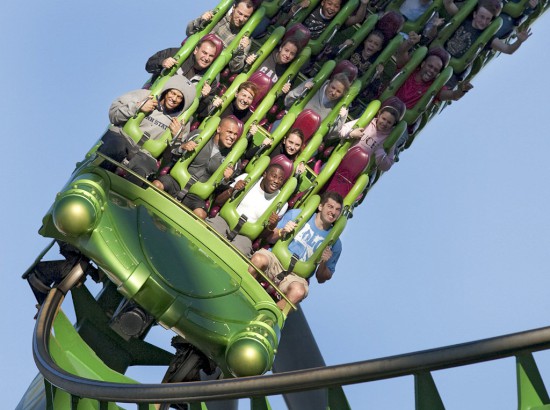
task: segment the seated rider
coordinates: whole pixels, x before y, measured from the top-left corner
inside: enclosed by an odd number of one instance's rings
[[[239,216],[245,215],[247,217],[246,222],[253,223],[257,221],[276,198],[280,191],[281,186],[285,183],[285,174],[282,166],[278,164],[270,164],[267,168],[260,180],[256,182],[239,204],[236,209]],[[252,240],[246,236],[238,233],[233,235],[227,222],[218,214],[214,218],[206,218],[206,222],[213,226],[216,231],[228,238],[233,245],[249,258],[252,254]],[[217,196],[213,205],[222,205],[234,192],[243,190],[246,185],[245,179],[247,174],[241,174],[232,185],[231,187]],[[269,217],[268,230],[273,231],[280,217],[286,212],[287,204],[285,204],[278,213],[274,213]]]
[[[250,108],[253,101],[258,92],[258,88],[254,82],[246,81],[240,84],[232,101],[227,107],[219,116],[223,118],[230,115],[233,115],[244,123],[249,119],[252,114],[252,112]],[[201,121],[210,115],[219,107],[223,104],[223,99],[215,95],[213,98],[207,97],[201,104],[196,115],[196,120]]]
[[[190,175],[195,178],[197,182],[206,182],[220,166],[236,141],[239,134],[239,126],[237,121],[231,117],[226,117],[221,120],[215,134],[200,151],[189,165],[188,170]],[[172,155],[176,157],[175,161],[186,152],[192,152],[196,149],[197,143],[192,139],[199,134],[202,130],[194,130],[185,137],[181,143],[178,141],[174,146],[172,150]],[[182,188],[176,179],[167,173],[152,182],[158,188],[165,191],[171,195],[177,197]],[[195,214],[203,219],[207,217],[205,200],[194,194],[188,193],[183,197],[182,203],[192,210]],[[234,173],[234,169],[239,169],[237,168],[228,167],[224,170],[222,184],[228,184]]]
[[[388,154],[384,148],[383,144],[402,117],[405,111],[405,107],[404,103],[394,97],[391,105],[384,105],[379,111],[377,116],[365,127],[361,128],[353,128],[357,120],[350,121],[343,126],[340,132],[340,138],[351,138],[355,140],[353,145],[361,147],[369,156],[374,155],[376,166],[382,171],[388,171],[395,162],[395,152],[396,146],[391,147]]]
[[[341,99],[349,90],[351,84],[345,73],[336,73],[331,79],[326,81],[316,92],[303,108],[303,110],[310,109],[314,111],[324,120]],[[314,87],[313,81],[308,79],[289,92],[285,98],[284,103],[286,108],[290,108],[295,101],[299,99],[302,94]],[[336,127],[336,131],[340,130],[347,116],[348,111],[345,107],[341,107],[339,114],[339,119]],[[277,122],[274,122],[271,132],[276,128]]]
[[[223,41],[224,47],[228,47],[252,15],[256,7],[254,1],[250,0],[237,0],[229,13],[220,20],[209,32],[216,35]],[[233,58],[228,66],[232,70],[238,70],[238,68],[244,66],[244,62],[250,49],[251,42],[249,37],[243,36],[240,41],[238,46],[233,52]],[[189,36],[202,30],[214,16],[213,11],[207,11],[200,16],[189,23],[186,29],[186,34]]]
[[[271,159],[279,155],[283,155],[293,162],[300,153],[304,145],[304,133],[298,128],[293,128],[288,131],[281,144],[274,148],[269,155]],[[260,146],[254,146],[245,152],[245,159],[251,159],[256,155],[260,148]],[[301,174],[305,169],[305,164],[299,164],[296,170],[296,174]],[[261,145],[270,146],[274,141],[270,138],[265,138]]]
[[[182,75],[189,79],[192,83],[197,83],[200,81],[219,53],[216,43],[211,39],[207,35],[201,39],[195,48],[191,56],[185,60],[175,73],[177,75]],[[145,67],[147,72],[151,73],[152,77],[149,83],[153,84],[160,75],[164,69],[168,70],[178,63],[174,57],[180,48],[169,48],[156,53],[148,59]],[[204,97],[208,95],[212,89],[217,87],[217,81],[211,84],[205,83],[201,90],[201,95]]]
[[[188,109],[192,103],[196,93],[195,86],[186,78],[182,76],[176,76],[169,79],[164,86],[158,101],[154,96],[150,95],[148,90],[141,89],[124,94],[113,102],[109,110],[109,117],[111,124],[106,132],[102,137],[103,144],[99,147],[98,151],[118,162],[125,164],[133,171],[142,177],[146,177],[157,170],[157,160],[124,132],[123,128],[127,121],[141,112],[145,114],[145,118],[141,122],[139,126],[145,138],[153,140],[160,138],[165,131],[169,130],[173,137],[189,130],[189,124],[182,124],[177,118],[181,113]],[[104,168],[113,172],[117,167],[113,164],[102,164]],[[137,179],[130,175],[129,179],[137,183]]]
[[[288,246],[290,252],[297,255],[300,261],[307,261],[322,243],[324,238],[330,233],[333,225],[339,217],[342,211],[343,199],[340,195],[334,192],[325,192],[318,207],[318,212],[315,213],[295,236]],[[251,258],[252,264],[265,273],[280,289],[292,303],[297,304],[307,296],[309,287],[308,281],[292,272],[289,272],[281,279],[277,276],[285,270],[281,263],[271,251],[264,249],[259,249]],[[331,279],[335,271],[336,264],[340,256],[342,249],[341,241],[338,239],[332,247],[325,248],[315,274],[318,282],[322,283]],[[300,213],[300,209],[292,209],[285,214],[267,240],[273,243],[295,229],[297,225],[294,220]],[[276,303],[282,310],[286,305],[286,301],[283,299]],[[249,271],[255,278],[257,275],[256,270],[249,266]]]

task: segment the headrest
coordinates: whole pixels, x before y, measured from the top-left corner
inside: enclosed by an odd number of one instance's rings
[[[223,50],[224,47],[223,42],[216,34],[210,33],[200,38],[198,45],[205,41],[210,41],[215,44],[216,50],[215,58],[217,58]]]
[[[439,57],[443,63],[443,68],[447,67],[450,61],[451,56],[450,56],[449,52],[444,49],[443,47],[437,46],[432,48],[427,52],[426,58],[433,55]]]
[[[385,40],[387,42],[393,38],[401,29],[405,21],[404,17],[400,13],[392,10],[385,13],[378,21],[375,28],[379,30],[384,34]]]
[[[251,105],[252,108],[255,109],[269,91],[273,84],[271,78],[267,76],[264,72],[256,71],[246,80],[253,83],[257,86],[258,90]]]
[[[297,117],[291,128],[297,128],[301,130],[304,135],[303,145],[306,145],[307,142],[318,129],[322,121],[320,115],[311,109],[306,109],[301,112]]]
[[[358,74],[358,68],[352,63],[348,60],[342,60],[336,65],[331,74],[331,79],[335,75],[339,73],[344,73],[348,78],[351,84],[357,78]]]
[[[392,108],[396,111],[397,117],[397,122],[401,121],[406,111],[406,106],[404,102],[396,96],[392,96],[382,102],[379,112],[383,109],[387,107],[391,107]]]
[[[286,32],[281,42],[281,44],[287,40],[291,40],[297,44],[299,50],[303,49],[307,44],[311,38],[311,34],[310,30],[301,23],[298,23],[291,26]]]
[[[270,166],[272,164],[277,164],[281,166],[282,166],[284,172],[285,180],[285,181],[288,180],[293,173],[293,161],[289,159],[286,155],[282,154],[279,154],[272,158],[270,162]]]

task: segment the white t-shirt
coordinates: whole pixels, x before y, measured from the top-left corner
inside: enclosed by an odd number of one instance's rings
[[[239,215],[247,215],[247,222],[255,223],[276,198],[280,191],[280,189],[270,194],[267,193],[261,189],[260,184],[263,179],[263,177],[254,184],[254,185],[246,194],[246,195],[236,209]],[[281,216],[285,213],[288,207],[287,203],[285,203],[277,215]],[[247,175],[246,173],[238,176],[232,186],[234,186],[237,181],[245,179]]]

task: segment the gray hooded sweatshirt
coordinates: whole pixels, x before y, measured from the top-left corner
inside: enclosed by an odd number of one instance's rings
[[[191,83],[185,76],[175,75],[166,82],[158,99],[160,101],[166,92],[171,89],[179,90],[183,94],[184,98],[182,102],[178,108],[171,112],[165,112],[164,108],[159,104],[157,108],[146,116],[140,124],[141,131],[148,134],[151,140],[158,139],[169,127],[172,118],[178,116],[190,107],[196,95],[196,85]],[[125,94],[116,99],[112,104],[109,110],[110,130],[120,134],[128,139],[134,144],[133,140],[123,132],[122,128],[128,120],[134,116],[138,111],[141,104],[150,94],[149,90],[140,89]],[[189,133],[189,124],[186,123],[183,135]]]

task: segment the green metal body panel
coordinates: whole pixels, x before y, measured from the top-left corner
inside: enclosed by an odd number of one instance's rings
[[[99,266],[118,287],[119,292],[129,299],[133,300],[153,315],[160,324],[180,334],[214,360],[225,372],[230,373],[225,363],[226,349],[244,332],[254,332],[253,338],[266,349],[270,368],[285,318],[271,299],[248,272],[248,261],[236,253],[209,227],[166,195],[150,186],[143,189],[117,176],[99,169],[92,163],[85,163],[58,196],[56,201],[44,219],[40,234],[71,243]],[[68,224],[64,221],[76,220],[81,222]]]

